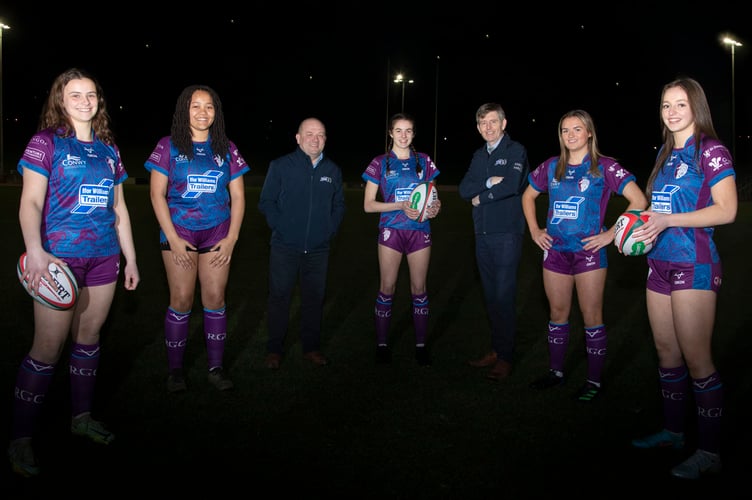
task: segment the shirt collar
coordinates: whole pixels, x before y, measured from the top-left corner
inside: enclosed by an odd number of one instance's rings
[[[313,168],[316,168],[317,166],[323,158],[323,151],[317,158],[317,159],[312,162],[313,166]]]

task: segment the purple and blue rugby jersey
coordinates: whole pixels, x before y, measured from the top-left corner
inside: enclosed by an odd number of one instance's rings
[[[16,168],[22,176],[27,169],[48,177],[48,187],[42,217],[42,241],[44,249],[56,256],[85,258],[110,256],[121,253],[116,228],[116,216],[113,209],[114,197],[113,190],[115,186],[125,181],[128,176],[123,166],[117,146],[108,146],[95,137],[93,142],[83,142],[73,137],[61,137],[51,128],[36,133],[29,142]]]
[[[399,160],[392,150],[388,154],[390,170],[387,174],[386,164],[387,154],[378,156],[372,160],[362,175],[362,179],[378,184],[383,201],[389,203],[409,200],[411,192],[419,183],[434,180],[440,172],[429,156],[424,153],[418,153],[422,167],[420,178],[416,172],[416,158],[412,155],[408,160]],[[402,209],[381,213],[378,227],[387,227],[396,229],[415,230],[431,233],[429,220],[418,222],[408,218]]]
[[[229,160],[214,154],[211,148],[210,141],[193,143],[193,160],[189,161],[187,157],[178,154],[177,149],[171,147],[170,137],[166,136],[159,140],[155,148],[145,163],[145,168],[149,171],[155,170],[168,177],[167,200],[173,224],[194,231],[209,229],[217,226],[230,217],[230,196],[227,188],[230,182],[251,170],[233,142],[230,142]]]
[[[538,191],[549,195],[546,230],[553,239],[552,249],[562,252],[577,252],[583,249],[582,238],[595,235],[605,230],[604,221],[609,200],[614,193],[620,195],[628,182],[635,180],[635,176],[611,158],[601,157],[598,168],[602,175],[596,178],[590,174],[590,156],[586,155],[581,165],[568,165],[560,182],[554,179],[557,157],[553,157],[540,164],[528,177],[530,185]]]
[[[699,166],[695,158],[696,144],[692,135],[687,141],[683,148],[674,150],[656,176],[651,195],[651,211],[668,214],[691,212],[712,205],[711,188],[719,181],[729,176],[735,176],[732,159],[728,149],[718,141],[702,137],[702,151]],[[703,228],[669,227],[660,233],[656,242],[648,257],[656,260],[691,263],[719,263],[719,255],[713,239],[714,227]]]

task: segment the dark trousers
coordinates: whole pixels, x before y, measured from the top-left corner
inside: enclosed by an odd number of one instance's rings
[[[511,233],[496,233],[492,234],[476,234],[476,259],[484,293],[491,334],[492,347],[498,357],[512,363],[516,332],[516,305],[517,277],[522,248],[522,241],[523,235]]]
[[[269,336],[266,349],[270,353],[283,354],[284,340],[289,326],[291,299],[298,280],[300,284],[301,341],[303,353],[320,350],[320,335],[329,256],[328,250],[307,253],[273,245],[270,254],[269,277],[268,324]]]

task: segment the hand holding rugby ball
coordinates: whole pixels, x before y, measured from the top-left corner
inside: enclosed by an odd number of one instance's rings
[[[654,243],[647,241],[635,241],[633,233],[650,219],[646,216],[641,215],[642,210],[628,210],[618,217],[615,226],[615,244],[622,254],[629,256],[635,256],[644,255],[651,251]]]
[[[435,185],[432,181],[419,183],[410,194],[410,208],[418,210],[419,214],[416,222],[423,222],[427,220],[428,216],[427,209],[432,205],[434,201],[438,199],[438,193]]]
[[[29,289],[29,284],[26,278],[26,252],[20,256],[17,266],[17,274],[20,282],[27,293],[35,300],[46,306],[56,310],[66,310],[71,308],[75,305],[79,293],[79,289],[75,278],[67,266],[59,266],[54,263],[50,263],[48,267],[49,272],[53,279],[53,284],[49,283],[45,277],[41,277],[40,283],[38,289],[38,294],[33,288]]]

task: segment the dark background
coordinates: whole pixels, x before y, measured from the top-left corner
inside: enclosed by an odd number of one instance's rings
[[[659,430],[662,411],[656,356],[645,306],[646,258],[622,256],[609,244],[604,310],[609,339],[601,398],[586,404],[572,398],[588,374],[582,316],[576,303],[570,317],[571,336],[564,368],[568,382],[545,391],[530,390],[528,384],[548,370],[547,305],[542,280],[541,251],[529,237],[524,238],[516,300],[518,315],[514,368],[510,378],[498,383],[485,379],[486,369],[471,368],[466,362],[488,351],[490,343],[481,283],[476,271],[471,206],[450,189],[441,186],[442,214],[431,222],[433,243],[427,283],[431,306],[428,343],[433,364],[423,368],[415,362],[408,265],[402,264],[395,292],[390,335],[394,363],[382,366],[374,362],[373,306],[379,283],[377,257],[378,215],[362,212],[362,188],[345,189],[347,215],[332,248],[322,330],[322,350],[332,363],[319,368],[301,357],[299,299],[294,298],[283,360],[279,371],[265,368],[267,332],[266,306],[270,232],[257,206],[261,187],[246,187],[247,212],[234,253],[227,291],[228,325],[224,365],[236,388],[220,393],[207,380],[207,362],[199,293],[194,304],[184,366],[188,391],[174,395],[166,392],[167,369],[163,327],[169,292],[158,245],[159,227],[149,201],[148,185],[125,184],[141,280],[135,292],[119,286],[101,338],[101,356],[93,411],[117,436],[107,447],[70,434],[69,351],[63,353],[44,406],[34,446],[42,471],[37,479],[25,480],[0,463],[0,499],[9,500],[76,498],[146,498],[149,491],[169,492],[169,499],[280,498],[414,500],[620,499],[709,500],[748,498],[752,442],[752,372],[749,368],[752,316],[748,290],[752,267],[748,249],[752,236],[752,203],[741,203],[736,223],[717,227],[715,235],[726,275],[719,293],[713,341],[714,361],[725,385],[722,442],[723,474],[703,481],[681,481],[668,474],[696,448],[696,421],[692,397],[687,399],[687,449],[635,450],[629,441]],[[28,351],[33,333],[33,301],[17,282],[14,263],[24,248],[17,216],[21,186],[0,184],[0,326],[0,428],[9,433],[13,390],[19,364]],[[627,202],[618,196],[610,204],[605,220],[614,221]],[[546,198],[540,196],[537,213],[545,217]]]
[[[600,401],[583,409],[570,399],[586,370],[582,336],[572,339],[566,365],[572,381],[558,392],[531,393],[527,384],[547,369],[545,322],[547,307],[540,277],[540,255],[527,238],[521,274],[519,349],[514,375],[505,384],[491,384],[465,363],[489,347],[481,293],[474,267],[469,205],[449,194],[435,228],[429,283],[432,303],[432,369],[422,370],[414,364],[407,275],[400,275],[394,323],[395,364],[385,371],[373,364],[372,307],[378,284],[374,238],[378,219],[357,209],[363,193],[348,189],[350,213],[333,253],[324,340],[333,365],[319,371],[303,363],[297,335],[290,335],[283,368],[274,374],[264,368],[267,228],[255,207],[259,189],[249,188],[247,215],[228,292],[232,332],[225,357],[237,390],[220,394],[207,384],[199,315],[195,318],[187,364],[190,389],[184,398],[168,398],[164,390],[163,309],[168,293],[157,249],[158,230],[145,185],[127,185],[142,282],[136,294],[119,289],[106,331],[96,412],[118,435],[111,447],[101,447],[71,438],[65,370],[59,370],[37,445],[45,476],[29,483],[0,468],[2,498],[50,496],[70,488],[71,477],[83,477],[83,485],[142,494],[146,484],[165,485],[176,493],[231,489],[337,497],[431,498],[548,497],[574,492],[584,498],[643,495],[647,491],[679,497],[727,497],[744,486],[749,464],[749,310],[743,306],[749,273],[749,212],[716,233],[728,276],[720,293],[714,345],[728,391],[723,474],[716,482],[676,482],[667,472],[687,455],[630,449],[629,440],[655,430],[660,418],[655,356],[644,306],[644,261],[612,255],[604,312],[610,321],[608,387]],[[176,98],[184,86],[197,82],[213,85],[222,97],[230,134],[252,166],[252,176],[265,174],[269,159],[293,149],[296,125],[309,114],[321,117],[329,128],[328,153],[339,162],[348,178],[356,181],[370,159],[385,149],[386,116],[399,110],[402,88],[390,81],[399,69],[416,81],[405,89],[405,106],[417,119],[416,147],[437,158],[443,184],[457,182],[481,141],[473,115],[482,102],[499,101],[509,114],[509,133],[528,147],[532,166],[558,152],[557,125],[561,114],[575,107],[587,109],[595,118],[603,152],[616,157],[645,180],[661,138],[658,108],[661,87],[681,73],[696,77],[706,88],[719,136],[729,144],[731,133],[731,53],[719,40],[726,31],[745,45],[736,51],[737,157],[749,166],[752,105],[749,95],[750,26],[741,4],[673,2],[667,8],[638,3],[569,3],[558,8],[499,2],[418,9],[405,2],[382,2],[335,9],[319,1],[260,8],[248,3],[232,8],[217,0],[163,16],[166,5],[55,3],[53,8],[26,0],[0,0],[0,18],[13,28],[3,33],[5,169],[12,172],[35,126],[53,78],[71,65],[91,70],[102,82],[123,158],[131,176],[146,177],[142,164],[160,136],[168,134]],[[0,345],[3,392],[8,395],[31,337],[31,301],[15,283],[14,265],[0,268]],[[0,185],[0,233],[7,236],[0,261],[9,263],[23,248],[17,216],[19,187]],[[11,398],[6,398],[0,420],[7,429]]]
[[[418,7],[408,3],[364,3],[335,7],[326,2],[245,4],[240,9],[220,0],[169,13],[155,13],[156,5],[139,3],[75,5],[61,4],[51,10],[30,2],[0,6],[0,18],[12,28],[3,32],[3,83],[6,174],[12,172],[35,126],[53,78],[67,67],[78,66],[91,71],[102,83],[122,156],[132,178],[147,176],[142,164],[159,138],[168,134],[177,95],[188,84],[205,83],[215,88],[223,100],[229,135],[252,166],[252,175],[264,175],[270,159],[291,150],[299,121],[314,114],[328,126],[327,152],[341,165],[347,180],[357,180],[371,158],[385,150],[387,117],[401,109],[402,86],[391,81],[400,70],[415,82],[404,86],[405,110],[417,117],[415,146],[435,158],[445,184],[459,182],[473,151],[483,143],[475,127],[475,109],[484,102],[496,101],[506,108],[509,134],[527,146],[532,167],[558,152],[557,124],[561,114],[573,108],[584,108],[594,116],[602,151],[618,159],[644,182],[661,141],[658,108],[662,85],[682,74],[698,78],[707,92],[718,133],[731,149],[731,48],[720,41],[726,33],[744,44],[735,50],[737,164],[749,163],[752,104],[749,94],[750,24],[735,4],[682,2],[660,7],[650,3],[578,3],[555,7],[467,2],[446,7]]]

